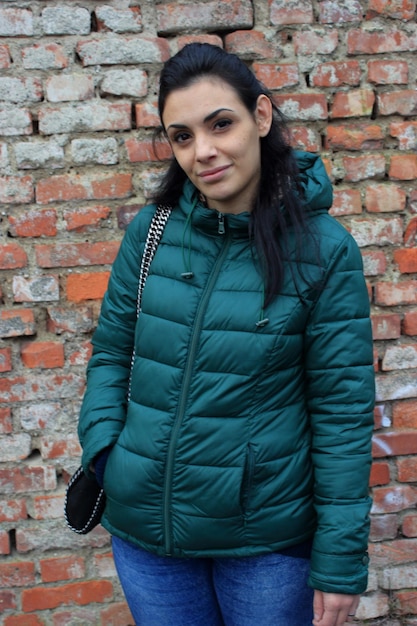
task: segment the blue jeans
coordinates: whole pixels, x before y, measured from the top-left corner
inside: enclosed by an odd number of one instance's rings
[[[184,558],[162,557],[143,550],[117,537],[112,537],[113,554],[117,570],[125,596],[137,626],[311,626],[313,615],[313,590],[306,586],[310,563],[308,558],[289,556],[284,553],[274,553],[253,557],[229,558]]]

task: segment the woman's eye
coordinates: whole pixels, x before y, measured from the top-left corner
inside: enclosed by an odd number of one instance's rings
[[[228,119],[221,119],[216,122],[214,126],[217,129],[222,130],[226,128],[232,124],[232,121]]]
[[[173,141],[177,143],[183,143],[188,140],[190,136],[188,133],[182,132],[183,133],[179,133],[173,137]]]

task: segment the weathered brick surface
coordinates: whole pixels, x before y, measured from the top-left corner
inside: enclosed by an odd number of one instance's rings
[[[240,56],[272,91],[275,101],[287,117],[294,147],[321,154],[334,184],[334,201],[331,213],[347,227],[360,245],[372,311],[377,398],[371,479],[374,501],[371,523],[371,569],[368,591],[357,609],[361,626],[417,624],[417,513],[417,189],[416,0],[231,0],[89,3],[41,0],[37,3],[4,1],[0,6],[0,236],[0,555],[0,619],[5,626],[67,626],[71,623],[126,626],[133,624],[116,579],[107,533],[99,528],[86,537],[75,536],[66,528],[61,515],[65,484],[79,462],[80,450],[75,430],[93,334],[112,265],[126,226],[148,201],[170,150],[166,144],[152,145],[152,133],[158,125],[156,84],[163,61],[191,41],[208,41]]]

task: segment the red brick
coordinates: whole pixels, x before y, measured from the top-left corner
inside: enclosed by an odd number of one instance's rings
[[[50,494],[46,495],[38,496],[33,497],[32,501],[28,503],[28,508],[30,517],[37,520],[48,519],[61,519],[64,508],[64,502],[65,498],[64,494]],[[80,454],[80,449],[78,449],[78,454]]]
[[[36,331],[34,314],[32,310],[26,309],[14,309],[12,310],[4,310],[0,311],[0,337],[13,337],[29,335],[33,335]]]
[[[412,20],[414,17],[416,8],[416,4],[415,0],[398,0],[394,1],[390,0],[369,0],[367,14],[366,16],[368,20],[378,16],[383,16],[395,19],[404,20]]]
[[[9,232],[15,237],[31,237],[54,236],[57,234],[57,218],[56,211],[52,209],[47,209],[43,210],[31,210],[18,215],[9,215],[8,220],[10,225]]]
[[[417,537],[417,514],[409,514],[405,515],[402,521],[402,534],[406,537]]]
[[[400,283],[385,282],[377,283],[375,286],[375,303],[384,306],[393,306],[405,304],[405,305],[412,304],[417,304],[417,281],[408,280],[410,281],[404,281]]]
[[[373,439],[373,454],[374,458],[386,457],[411,454],[417,454],[417,432],[410,430],[408,431],[394,431],[374,434]]]
[[[279,48],[275,41],[268,41],[263,32],[255,30],[238,30],[224,36],[224,47],[227,52],[236,54],[242,58],[257,59],[264,59],[282,56]],[[183,38],[180,38],[177,45],[182,48]]]
[[[312,54],[332,54],[337,48],[339,40],[337,30],[327,31],[326,32],[309,29],[307,30],[295,32],[293,36],[294,48],[296,55],[300,56]]]
[[[34,584],[35,580],[35,564],[30,561],[25,561],[7,562],[3,561],[0,565],[0,587],[20,587]]]
[[[328,23],[343,24],[347,22],[358,21],[362,20],[362,8],[360,2],[357,0],[350,0],[349,3],[341,3],[337,0],[325,0],[320,2],[318,6],[320,23]]]
[[[395,539],[398,533],[399,523],[398,515],[391,513],[392,514],[375,515],[371,516],[370,533],[370,541],[374,542],[377,541],[382,541],[391,539]]]
[[[298,65],[294,63],[270,64],[272,63],[253,63],[253,70],[258,79],[270,90],[278,90],[287,87],[295,86],[299,84],[299,78]]]
[[[383,340],[396,339],[401,336],[401,319],[400,315],[392,313],[393,314],[380,314],[372,316],[372,322],[373,336],[374,340]]]
[[[53,626],[69,626],[80,625],[80,626],[97,624],[97,611],[93,604],[91,608],[85,607],[78,608],[73,606],[70,610],[59,610],[53,612]]]
[[[333,196],[333,204],[330,211],[331,215],[336,216],[358,214],[362,214],[362,204],[360,191],[356,189],[335,189]]]
[[[270,20],[273,25],[302,24],[309,24],[313,22],[313,9],[311,0],[299,0],[290,3],[286,0],[269,0],[270,10]]]
[[[389,174],[390,179],[397,180],[413,180],[417,178],[417,154],[401,154],[399,155],[392,155],[390,163]]]
[[[25,36],[33,36],[33,16],[32,11],[24,9],[14,8],[2,8],[0,11],[0,36],[8,36],[12,37]]]
[[[401,273],[417,273],[417,248],[404,248],[394,250],[394,261],[398,266]]]
[[[405,335],[417,335],[417,311],[406,311],[404,317],[403,331]]]
[[[344,92],[340,91],[336,92],[333,101],[331,108],[330,115],[331,119],[340,118],[344,118],[365,116],[370,117],[372,112],[375,101],[375,96],[372,90],[366,89],[360,89],[358,90],[349,90],[349,92]]]
[[[388,265],[387,258],[384,252],[380,251],[361,250],[364,266],[364,272],[365,276],[376,276],[385,274]]]
[[[37,185],[36,190],[36,203],[45,204],[58,201],[83,200],[93,200],[128,197],[132,194],[132,174],[128,173],[114,173],[106,174],[95,174],[94,177],[89,175],[73,175],[69,174],[54,176],[40,180]]]
[[[396,428],[404,428],[417,429],[417,399],[410,400],[406,400],[393,403],[393,426]]]
[[[410,457],[408,458],[397,459],[396,463],[397,467],[397,478],[399,482],[417,482],[417,457]]]
[[[275,104],[279,107],[289,120],[303,120],[308,121],[327,120],[328,113],[326,96],[323,94],[304,94],[294,93],[292,94],[275,94],[274,97]]]
[[[346,181],[355,182],[371,178],[381,178],[385,176],[385,172],[386,164],[384,154],[365,154],[360,156],[347,156],[342,159],[343,165],[346,173],[345,178]]]
[[[384,462],[377,462],[372,464],[370,476],[370,486],[373,487],[377,485],[387,485],[390,481],[390,468],[388,463]]]
[[[361,76],[361,69],[358,61],[335,61],[321,64],[316,66],[310,76],[311,85],[317,87],[336,87],[344,85],[356,86],[360,84]]]
[[[382,544],[371,544],[369,547],[369,552],[373,566],[378,568],[380,567],[397,565],[410,562],[417,559],[417,540],[407,539],[396,539],[396,540]]]
[[[6,555],[10,554],[11,550],[11,546],[10,537],[8,532],[3,530],[0,530],[0,554],[2,555]],[[0,593],[0,598],[1,596],[1,591]],[[0,473],[1,475],[1,470]],[[1,481],[1,476],[0,479]]]
[[[403,90],[400,91],[380,93],[378,96],[378,113],[385,116],[398,114],[405,116],[417,115],[417,94],[415,90]]]
[[[77,435],[69,435],[63,439],[54,438],[50,436],[42,436],[40,444],[42,459],[56,459],[62,457],[79,457],[82,451]]]
[[[26,504],[24,500],[0,500],[0,522],[10,522],[22,520],[27,518]]]
[[[220,0],[213,0],[202,4],[198,2],[187,4],[175,2],[157,6],[157,31],[161,34],[171,34],[183,31],[186,24],[187,30],[204,30],[208,31],[231,30],[253,27],[253,10],[252,3],[247,0],[233,0],[226,3]]]
[[[46,322],[48,332],[59,334],[66,332],[75,334],[78,333],[82,334],[90,332],[94,329],[94,315],[93,308],[89,306],[81,306],[79,305],[75,308],[67,307],[47,307],[47,318]]]
[[[134,623],[133,618],[129,609],[126,603],[120,602],[121,603],[116,603],[102,610],[100,614],[101,618],[101,626],[130,626]]]
[[[150,140],[140,140],[132,137],[126,140],[125,144],[129,161],[133,163],[140,162],[166,160],[172,157],[172,152],[169,144],[165,141],[158,141],[154,148],[153,142]]]
[[[101,265],[113,263],[120,245],[119,241],[102,241],[104,242],[86,243],[81,243],[49,245],[45,244],[37,245],[35,249],[37,265],[44,268],[61,267],[74,267],[90,265]]]
[[[72,274],[68,276],[66,286],[66,296],[69,302],[81,302],[87,300],[91,300],[102,299],[107,288],[110,272],[89,272],[81,274]]]
[[[203,33],[205,34],[193,34],[179,35],[176,41],[178,50],[182,49],[182,48],[191,43],[208,43],[223,48],[223,41],[221,37],[217,35]],[[249,34],[255,31],[234,31],[237,33],[241,32],[244,33],[248,32]],[[227,39],[228,35],[224,38]]]
[[[411,120],[403,122],[394,122],[390,124],[389,131],[391,136],[399,139],[398,146],[401,150],[412,150],[417,148],[417,122]]]
[[[397,610],[401,615],[413,614],[417,614],[417,591],[402,591],[398,592],[394,592],[392,595],[393,600],[396,604]]]
[[[144,102],[146,103],[135,104],[135,118],[137,127],[150,128],[157,127],[160,125],[160,121],[156,102]]]
[[[384,131],[380,126],[376,125],[354,124],[356,125],[346,125],[340,126],[330,125],[327,127],[326,142],[325,146],[327,149],[360,151],[365,150],[382,149],[384,140]]]
[[[61,396],[62,398],[75,397],[79,397],[83,390],[84,384],[83,378],[73,373],[67,374],[53,373],[49,372],[45,373],[41,373],[37,372],[36,374],[11,378],[0,378],[0,400],[4,402],[17,402],[55,400]]]
[[[374,514],[393,513],[405,510],[414,507],[417,502],[417,489],[407,485],[400,485],[402,486],[384,487],[375,487],[373,490],[373,505],[371,511]]]
[[[26,175],[28,176],[8,176],[0,177],[0,203],[9,204],[26,204],[32,202],[34,198],[33,180],[32,176]]]
[[[67,363],[72,366],[75,365],[81,365],[86,366],[91,356],[92,352],[92,346],[90,341],[86,341],[86,342],[79,344],[77,349],[73,351],[68,351],[67,358]]]
[[[391,184],[375,184],[367,186],[365,196],[365,206],[367,211],[373,213],[384,212],[405,211],[406,203],[407,198],[406,193],[402,188],[397,185]]]
[[[86,231],[93,230],[101,225],[105,220],[109,218],[111,211],[110,207],[106,206],[98,206],[78,208],[76,209],[68,209],[63,211],[63,216],[67,231],[85,232]]]
[[[131,104],[125,101],[111,102],[95,99],[88,102],[72,103],[66,105],[48,106],[44,106],[39,111],[38,117],[39,121],[39,133],[42,135],[53,135],[59,133],[109,131],[117,131],[130,130],[132,126],[131,113]]]
[[[47,43],[39,43],[22,49],[21,53],[22,57],[22,64],[25,69],[63,69],[68,67],[69,61],[68,57],[63,46],[53,42],[49,42]]]
[[[391,52],[411,52],[417,49],[417,35],[407,35],[409,34],[394,28],[390,30],[385,28],[383,32],[378,32],[368,31],[364,29],[356,29],[350,30],[347,34],[348,55],[359,54],[381,54]]]
[[[320,152],[322,146],[319,132],[315,129],[304,126],[292,126],[290,130],[290,138],[291,144],[294,148],[310,152]]]
[[[20,465],[22,466],[11,468],[0,468],[0,493],[9,494],[24,493],[36,491],[46,491],[55,489],[57,485],[55,467],[46,465],[44,466],[30,466]]]
[[[0,604],[2,611],[7,611],[12,610],[17,608],[16,595],[15,593],[9,590],[1,591],[0,589]]]
[[[140,32],[142,29],[142,19],[140,7],[135,7],[120,9],[112,8],[112,15],[113,19],[107,19],[107,15],[99,10],[103,7],[98,6],[95,10],[96,19],[98,32],[114,31],[117,32]],[[119,22],[129,22],[130,26],[128,30],[124,28],[118,28],[117,26]]]
[[[9,347],[5,348],[1,348],[0,351],[0,372],[7,372],[12,370],[12,356],[11,349],[12,348]]]
[[[41,559],[39,563],[42,581],[47,583],[78,578],[84,578],[86,569],[85,566],[85,559],[80,556],[63,556],[65,557],[60,557],[45,559]]]
[[[0,246],[0,269],[13,269],[25,267],[27,264],[27,257],[26,253],[20,245],[16,243],[10,243],[8,244],[4,244]]]
[[[111,551],[104,553],[94,555],[94,564],[97,576],[101,578],[111,577],[115,575],[115,566]]]
[[[407,61],[387,60],[372,60],[367,63],[368,69],[368,80],[369,82],[381,85],[402,84],[408,84],[408,76],[409,70]]]
[[[45,83],[46,98],[51,102],[73,101],[80,101],[90,99],[94,97],[94,81],[93,76],[81,74],[59,74],[50,76]]]
[[[11,63],[11,59],[9,49],[7,45],[0,45],[0,69],[7,69],[10,67]]]
[[[56,587],[40,587],[22,590],[22,608],[24,612],[30,612],[51,609],[67,604],[85,605],[94,602],[102,603],[112,599],[113,593],[113,588],[111,582],[102,580],[104,581],[91,581],[72,583]]]
[[[20,614],[20,615],[9,616],[5,617],[4,626],[45,626],[45,622],[39,617],[35,615]]]
[[[13,426],[11,410],[10,408],[6,407],[5,408],[1,407],[0,410],[0,434],[9,434],[13,432]]]
[[[21,360],[24,365],[29,368],[52,368],[63,367],[65,362],[64,347],[62,343],[49,341],[35,341],[24,345],[21,347]]]

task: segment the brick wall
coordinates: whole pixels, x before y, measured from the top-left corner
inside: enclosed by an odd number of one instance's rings
[[[65,2],[4,0],[0,5],[0,301],[0,619],[3,626],[127,625],[132,623],[115,578],[108,537],[101,528],[82,539],[66,529],[62,517],[65,483],[80,460],[76,424],[93,330],[113,260],[126,225],[147,200],[161,167],[152,149],[151,136],[157,121],[155,104],[158,73],[162,62],[187,41],[212,41],[242,56],[272,91],[292,125],[294,146],[322,154],[335,187],[334,215],[352,232],[362,250],[373,313],[378,400],[375,417],[374,460],[371,479],[374,495],[369,591],[359,605],[359,616],[366,624],[417,625],[417,159],[417,32],[415,0],[183,0],[179,2],[143,0]]]

